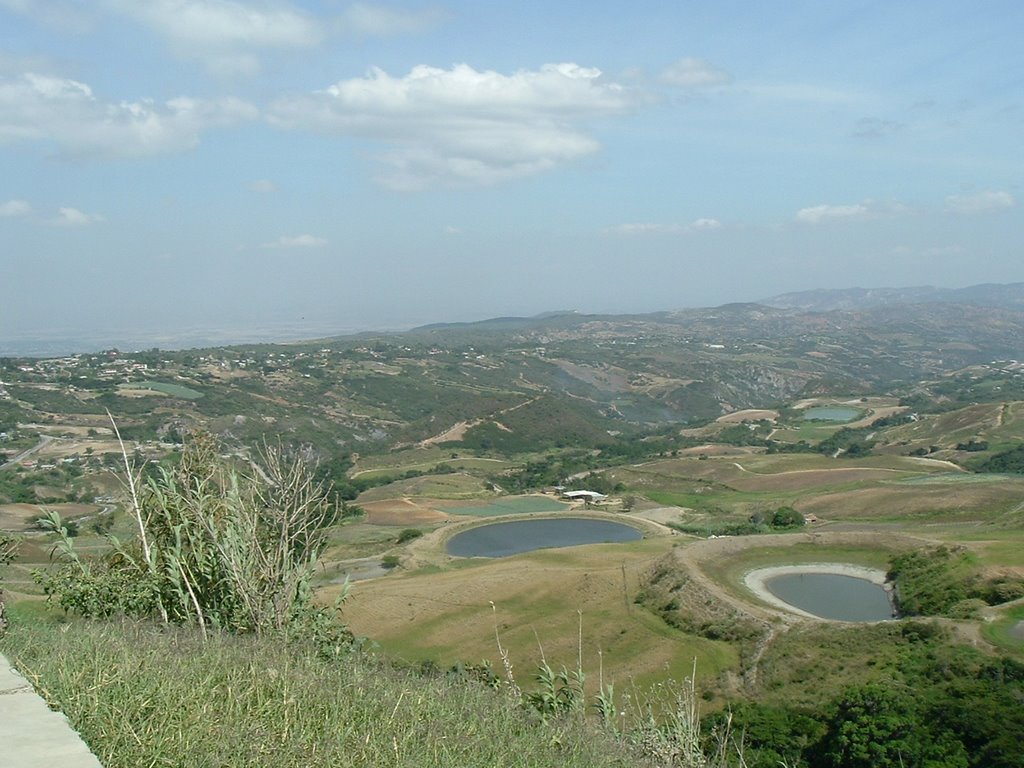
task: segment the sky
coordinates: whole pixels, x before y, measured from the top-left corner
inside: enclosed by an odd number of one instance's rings
[[[326,0],[0,0],[0,347],[44,339],[77,339],[101,346],[130,338],[172,347],[194,338],[233,340],[316,335],[572,309],[587,312],[646,312],[747,301],[805,289],[931,285],[949,287],[1024,280],[1022,196],[1024,158],[1024,4],[1018,0],[969,2],[736,1],[696,2],[349,2]]]

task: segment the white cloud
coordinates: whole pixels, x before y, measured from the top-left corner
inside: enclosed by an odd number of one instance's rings
[[[611,235],[629,236],[663,234],[677,234],[685,231],[683,226],[678,224],[670,224],[643,222],[641,223],[627,223],[611,226],[602,230],[602,234]]]
[[[844,220],[848,221],[866,219],[889,219],[908,216],[913,214],[914,210],[903,203],[892,201],[880,201],[868,199],[856,204],[835,205],[825,204],[803,208],[796,213],[795,220],[802,223],[816,224],[828,221]]]
[[[21,217],[29,215],[32,211],[32,207],[27,201],[12,199],[0,204],[0,217]]]
[[[55,143],[65,155],[80,157],[134,157],[186,150],[197,145],[202,130],[213,125],[221,125],[256,118],[255,108],[236,99],[205,101],[182,97],[159,104],[151,100],[107,102],[98,99],[87,84],[74,80],[30,73],[0,80],[0,144],[24,140]]]
[[[327,245],[328,241],[324,238],[308,234],[301,234],[294,236],[281,236],[276,240],[262,244],[260,247],[266,249],[320,248]]]
[[[384,37],[421,32],[433,26],[447,15],[439,9],[427,9],[420,11],[399,11],[388,8],[360,3],[352,3],[341,16],[340,25],[343,30],[359,36],[370,37]]]
[[[842,205],[830,205],[824,204],[801,209],[796,213],[796,220],[801,222],[815,224],[823,221],[836,219],[845,220],[867,217],[869,210],[866,204]]]
[[[661,80],[667,84],[690,88],[711,86],[728,84],[732,79],[728,73],[703,59],[686,57],[680,59],[661,72]]]
[[[693,222],[690,226],[691,229],[700,230],[712,230],[721,228],[722,224],[717,219],[709,218],[699,218]]]
[[[443,229],[444,234],[449,235],[460,235],[463,233],[463,229],[456,227],[452,225],[448,225]]]
[[[699,218],[689,224],[665,223],[627,223],[605,228],[601,233],[607,235],[630,236],[659,235],[673,235],[684,234],[696,231],[708,231],[721,228],[721,222],[712,218]]]
[[[447,70],[421,65],[403,77],[393,77],[379,69],[372,69],[365,77],[341,81],[320,92],[277,102],[272,112],[272,121],[281,128],[302,128],[375,140],[391,146],[379,158],[387,168],[379,177],[384,184],[399,189],[418,189],[437,183],[460,186],[487,184],[535,174],[598,151],[600,143],[573,125],[578,120],[622,113],[636,101],[632,93],[617,84],[604,82],[599,70],[568,63],[546,65],[537,70],[520,70],[508,76],[494,71],[478,71],[463,63]]]
[[[56,216],[49,220],[49,223],[58,226],[83,226],[99,222],[103,220],[101,216],[94,214],[89,214],[72,207],[60,207]]]
[[[1011,193],[1004,191],[982,191],[977,193],[948,196],[945,201],[947,210],[959,214],[970,215],[984,213],[1013,207],[1017,202]]]
[[[249,189],[254,192],[269,194],[277,191],[277,186],[271,180],[265,179],[259,179],[250,184]]]
[[[252,74],[260,69],[256,52],[265,49],[300,49],[318,45],[325,37],[323,27],[316,19],[287,3],[268,0],[261,2],[242,2],[233,0],[107,0],[108,6],[148,27],[166,39],[172,50],[181,57],[200,59],[212,70],[221,74]]]

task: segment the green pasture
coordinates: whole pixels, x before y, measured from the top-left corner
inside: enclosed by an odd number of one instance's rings
[[[843,423],[811,420],[812,421],[798,422],[781,427],[772,434],[772,439],[784,443],[796,443],[802,441],[813,444],[826,439],[843,427]]]
[[[444,506],[438,508],[450,514],[484,517],[523,514],[528,514],[563,511],[569,508],[568,504],[543,496],[530,495],[526,496],[502,497],[486,504],[465,506]]]

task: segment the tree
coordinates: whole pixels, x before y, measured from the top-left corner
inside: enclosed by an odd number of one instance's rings
[[[778,508],[771,518],[770,524],[772,528],[791,528],[802,527],[805,523],[803,515],[792,507],[786,506]]]
[[[821,765],[830,768],[967,768],[968,764],[963,745],[948,732],[932,733],[928,724],[919,718],[916,704],[910,696],[880,683],[872,683],[848,691],[839,701],[821,746]]]

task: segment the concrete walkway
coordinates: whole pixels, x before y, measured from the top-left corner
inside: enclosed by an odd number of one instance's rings
[[[69,724],[63,714],[51,710],[24,677],[12,668],[4,656],[0,654],[0,764],[5,768],[102,768],[101,764]]]

